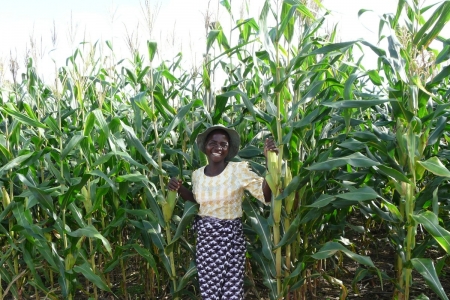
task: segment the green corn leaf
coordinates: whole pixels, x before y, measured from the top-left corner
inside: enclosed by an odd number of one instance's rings
[[[328,55],[333,52],[337,51],[341,51],[343,52],[347,50],[350,46],[354,45],[357,41],[350,41],[348,42],[336,43],[327,45],[313,51],[312,51],[306,55],[308,56],[312,56],[322,54]]]
[[[73,217],[77,223],[79,227],[86,227],[87,225],[85,221],[84,220],[84,211],[77,206],[76,205],[73,201],[72,203],[71,203],[67,206]]]
[[[431,82],[431,84],[437,84],[441,82],[445,79],[449,77],[450,75],[450,65],[443,67],[441,71],[435,76]]]
[[[357,152],[364,148],[365,148],[365,144],[361,142],[352,139],[338,144],[339,147],[346,148],[353,151]]]
[[[100,170],[94,170],[89,173],[92,175],[94,175],[100,177],[105,180],[112,189],[115,192],[119,191],[118,190],[116,185],[113,180],[112,180],[105,174]]]
[[[410,181],[405,175],[398,171],[392,168],[388,167],[384,165],[377,165],[379,166],[374,166],[374,169],[380,173],[389,177],[399,182],[403,182],[410,183]]]
[[[142,69],[142,70],[139,74],[136,80],[138,84],[139,83],[142,83],[143,78],[149,73],[150,67],[151,66],[146,66],[146,67]]]
[[[383,104],[387,102],[395,101],[396,100],[389,99],[385,99],[383,100],[343,100],[335,102],[322,102],[321,104],[328,107],[344,109],[342,108],[365,108],[372,107],[374,106]]]
[[[306,94],[300,99],[299,104],[302,105],[309,103],[313,98],[317,96],[322,89],[322,87],[325,82],[323,81],[315,81],[317,82],[313,82],[309,88]]]
[[[280,200],[285,198],[297,190],[299,186],[301,179],[299,176],[295,176],[289,184],[283,191],[281,194],[277,196],[275,200]]]
[[[290,225],[289,228],[285,233],[279,243],[279,244],[274,246],[273,250],[274,250],[280,247],[290,244],[295,241],[296,237],[297,237],[299,228],[301,224],[301,217],[299,213],[294,220]]]
[[[162,236],[161,228],[157,222],[152,221],[150,222],[146,220],[143,220],[142,223],[145,230],[149,233],[151,237],[153,242],[158,249],[164,250],[165,245],[166,247],[166,243],[164,240]]]
[[[93,127],[94,129],[95,121],[95,114],[92,112],[90,112],[87,116],[84,123],[83,135],[85,136],[89,136],[91,134]]]
[[[146,171],[150,171],[149,170],[146,166],[139,163],[135,160],[127,153],[126,152],[114,151],[115,152],[110,152],[98,158],[92,166],[95,166],[102,165],[109,161],[110,158],[114,156],[115,157],[120,157],[130,163],[130,164],[140,168]]]
[[[439,159],[438,157],[434,156],[425,161],[419,161],[417,162],[427,170],[432,173],[438,176],[445,177],[450,177],[450,172],[442,163]]]
[[[158,270],[156,262],[152,254],[148,249],[144,248],[137,244],[132,244],[132,246],[141,257],[143,257],[155,272],[157,275],[158,277]]]
[[[397,206],[390,202],[384,199],[382,199],[384,205],[387,207],[391,214],[395,216],[399,221],[403,222],[403,216],[400,212]]]
[[[135,173],[133,174],[127,174],[118,176],[116,179],[117,182],[125,182],[123,181],[130,182],[144,182],[148,181],[148,178],[144,175],[139,173]]]
[[[352,100],[353,99],[352,94],[354,86],[354,83],[358,76],[357,74],[351,74],[347,80],[346,81],[344,87],[344,99]]]
[[[159,143],[155,146],[160,149],[162,145],[165,141],[165,138],[174,130],[176,126],[182,122],[193,106],[195,107],[202,106],[202,102],[199,100],[195,100],[197,101],[193,101],[179,109],[179,110],[177,114],[173,119],[171,123],[167,126],[163,134],[161,135]]]
[[[364,45],[369,47],[374,53],[381,57],[386,56],[386,52],[385,50],[374,45],[366,41],[360,41],[360,43]]]
[[[374,199],[379,197],[379,195],[371,188],[367,186],[366,186],[364,187],[363,187],[347,193],[339,194],[335,195],[337,198],[341,198],[346,200],[355,201],[365,201]]]
[[[199,205],[198,204],[191,201],[186,201],[184,205],[184,211],[180,221],[177,227],[175,234],[172,239],[171,244],[175,243],[183,234],[187,227],[188,226],[192,223],[193,218],[197,215],[199,207]]]
[[[361,264],[371,267],[375,268],[375,266],[372,261],[370,257],[366,256],[363,256],[356,254],[345,247],[339,243],[335,242],[327,242],[319,251],[312,255],[312,257],[318,260],[323,259],[329,258],[337,252],[340,251],[353,260]]]
[[[241,149],[238,153],[239,157],[249,159],[253,158],[262,154],[263,152],[261,149],[252,145],[251,145]]]
[[[152,120],[154,119],[155,115],[149,105],[147,96],[146,92],[142,92],[140,93],[139,93],[135,96],[132,99],[137,106],[147,113],[148,117]]]
[[[17,176],[22,183],[26,185],[33,195],[39,202],[42,206],[50,211],[54,211],[53,200],[49,193],[41,188],[37,187],[34,183],[29,181],[26,177],[21,174],[17,174]]]
[[[218,36],[221,31],[219,30],[211,30],[208,32],[207,41],[207,53],[208,53],[214,42],[217,38]]]
[[[47,126],[46,126],[40,122],[29,117],[17,111],[15,107],[12,104],[8,103],[4,106],[0,106],[0,111],[9,115],[21,123],[32,127],[37,127],[45,129],[47,129]]]
[[[82,141],[85,137],[81,135],[74,135],[66,146],[63,150],[61,154],[61,159],[64,159],[70,152],[74,148]]]
[[[53,117],[49,116],[44,120],[44,122],[57,136],[61,136],[61,134],[62,134],[56,121]]]
[[[414,42],[420,50],[421,46],[422,47],[426,48],[439,34],[446,24],[450,19],[450,3],[444,2],[440,7],[436,9],[432,15],[419,31],[414,38]],[[434,27],[426,33],[427,29],[431,27],[434,23]]]
[[[10,161],[0,168],[0,175],[2,175],[7,171],[19,166],[22,166],[22,163],[32,156],[34,153],[31,152],[17,157]]]
[[[76,199],[75,195],[80,192],[82,188],[86,185],[87,181],[91,178],[91,174],[87,173],[83,175],[81,179],[77,184],[71,185],[69,189],[64,194],[61,203],[61,197],[60,200],[60,204],[62,208],[66,207]],[[114,183],[113,186],[115,187]]]
[[[267,260],[264,255],[261,254],[257,252],[252,252],[253,257],[254,259],[257,263],[263,276],[263,283],[269,290],[271,296],[270,299],[276,299],[277,292],[276,281],[276,280],[272,278],[275,276],[275,270],[273,265],[274,260]]]
[[[344,165],[348,164],[354,167],[368,167],[377,166],[381,164],[370,159],[358,152],[347,156],[341,157],[328,159],[327,161],[317,163],[305,168],[312,171],[328,171],[338,167],[344,166]]]
[[[83,228],[80,228],[72,232],[67,232],[67,234],[73,237],[81,237],[85,236],[86,237],[99,239],[103,244],[105,248],[112,258],[112,251],[111,246],[108,240],[102,235],[101,235],[95,227],[91,225],[89,225]]]
[[[450,254],[450,232],[445,229],[439,225],[439,221],[436,215],[429,211],[427,211],[417,215],[412,215],[412,218],[418,223],[422,224],[424,227],[447,253]]]
[[[444,300],[448,300],[447,294],[444,290],[437,274],[432,260],[428,258],[412,258],[411,262],[413,266],[424,278],[428,284],[428,285],[440,298]]]
[[[157,50],[157,42],[147,41],[147,46],[149,58],[150,62],[153,62],[153,60],[156,54]]]
[[[271,261],[275,261],[274,255],[272,251],[272,243],[271,236],[268,224],[267,225],[267,220],[262,217],[259,212],[252,203],[246,199],[243,203],[243,209],[246,214],[250,220],[252,227],[258,235],[261,240],[263,247],[262,251],[265,257]]]
[[[292,38],[293,34],[293,26],[295,21],[294,14],[296,11],[298,6],[296,5],[289,7],[289,5],[285,2],[283,2],[282,7],[281,18],[282,20],[279,28],[277,31],[277,36],[275,41],[278,42],[281,38],[284,35],[287,41],[290,42]]]
[[[138,152],[145,158],[147,162],[151,164],[157,171],[161,173],[161,172],[164,173],[164,170],[160,170],[159,166],[158,165],[149,154],[142,144],[140,140],[137,137],[133,129],[121,121],[121,124],[124,129],[125,134],[128,142],[131,146],[135,147]]]
[[[196,266],[192,261],[188,269],[181,279],[180,278],[179,284],[177,287],[177,291],[175,292],[179,292],[182,291],[189,281],[191,281],[192,277],[196,275],[197,274],[197,270]]]
[[[368,72],[367,70],[367,75],[368,75],[370,79],[373,84],[378,86],[382,85],[382,80],[379,74],[376,70],[369,70]]]
[[[427,145],[433,145],[437,143],[441,138],[446,126],[447,120],[447,118],[443,116],[442,116],[437,119],[437,123],[436,126],[429,136],[427,143]]]
[[[259,18],[260,38],[262,45],[263,49],[268,53],[271,58],[272,61],[275,61],[275,49],[268,31],[267,19],[269,14],[270,8],[270,1],[266,0],[264,3],[264,5]]]
[[[77,273],[80,273],[87,278],[90,282],[94,283],[97,287],[103,290],[110,292],[112,292],[105,282],[103,281],[101,277],[96,274],[95,274],[90,265],[88,262],[83,263],[85,264],[74,266],[73,270]]]
[[[311,204],[306,206],[308,207],[312,207],[319,208],[323,207],[327,205],[336,199],[336,196],[324,194],[322,194],[318,199]]]
[[[109,136],[109,128],[107,123],[101,111],[102,110],[97,109],[92,112],[95,116],[98,123],[99,123],[100,127],[102,130],[105,136]]]

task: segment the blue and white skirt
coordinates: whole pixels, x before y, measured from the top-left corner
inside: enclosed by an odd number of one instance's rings
[[[195,221],[195,227],[197,232],[196,261],[201,295],[203,300],[239,300],[244,298],[244,285],[245,243],[241,218],[230,220],[224,220],[211,217],[197,217]]]

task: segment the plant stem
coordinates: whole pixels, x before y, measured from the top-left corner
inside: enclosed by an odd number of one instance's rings
[[[176,271],[175,267],[173,251],[171,251],[169,255],[172,275],[171,273],[170,275],[173,285],[173,289],[175,293],[176,289]],[[171,237],[170,224],[166,224],[166,233],[167,243],[170,244],[172,239]],[[173,298],[175,300],[179,299],[178,295]]]

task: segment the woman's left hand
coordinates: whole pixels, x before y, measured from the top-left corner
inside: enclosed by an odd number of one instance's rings
[[[279,151],[273,139],[266,138],[264,148],[264,156],[267,157],[268,150],[274,152],[278,154]]]

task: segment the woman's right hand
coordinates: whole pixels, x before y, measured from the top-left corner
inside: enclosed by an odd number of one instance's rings
[[[174,177],[172,178],[171,178],[167,186],[168,190],[177,191],[182,185],[182,180]]]

